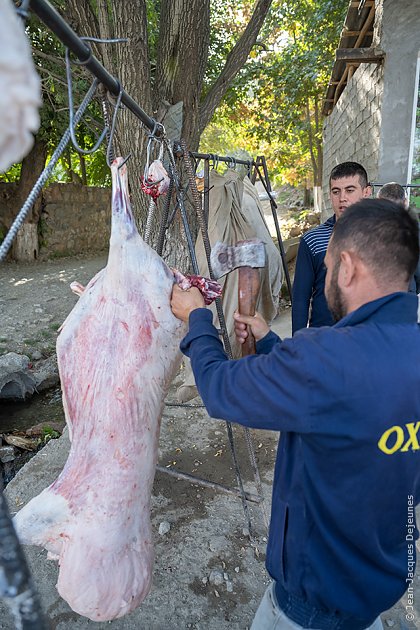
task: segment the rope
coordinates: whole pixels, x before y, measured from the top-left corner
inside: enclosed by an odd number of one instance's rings
[[[23,225],[28,214],[43,187],[50,176],[54,168],[70,139],[71,135],[70,125],[65,132],[61,140],[53,154],[48,164],[42,172],[14,221],[2,244],[0,246],[0,261],[4,260],[19,230]],[[93,97],[99,82],[96,78],[84,98],[79,108],[74,116],[74,123],[77,124],[82,117],[86,108]]]
[[[151,197],[149,204],[146,224],[144,234],[143,240],[144,240],[146,244],[149,244],[152,226],[154,222],[154,218],[156,210],[156,205],[155,201]]]

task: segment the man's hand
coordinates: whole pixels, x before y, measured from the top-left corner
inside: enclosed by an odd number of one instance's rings
[[[248,335],[247,326],[251,328],[252,333],[257,341],[261,340],[271,330],[263,318],[258,312],[253,316],[240,315],[237,311],[234,314],[234,329],[235,335],[239,343],[243,344]]]
[[[191,312],[198,308],[204,308],[205,304],[204,299],[198,288],[193,287],[183,291],[176,283],[173,286],[171,301],[171,308],[174,315],[179,319],[187,323]]]

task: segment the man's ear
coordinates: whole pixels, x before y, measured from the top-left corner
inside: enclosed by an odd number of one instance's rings
[[[363,198],[366,198],[371,197],[372,193],[372,187],[369,185],[363,189]]]
[[[341,288],[345,288],[349,286],[352,282],[354,278],[356,269],[355,261],[354,257],[351,251],[345,250],[340,253],[340,265],[338,279],[338,283]]]

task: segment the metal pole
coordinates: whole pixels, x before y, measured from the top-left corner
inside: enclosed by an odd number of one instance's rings
[[[233,159],[232,157],[226,156],[227,157],[212,155],[214,154],[205,154],[193,152],[190,152],[190,155],[196,159],[201,159],[206,160],[213,159],[213,158],[217,161],[225,162],[228,163],[232,163]],[[254,161],[252,160],[243,160],[234,158],[234,161],[236,164],[240,164],[248,166]]]
[[[265,158],[264,156],[259,156],[255,165],[255,170],[258,175],[269,197],[273,217],[278,241],[278,245],[282,261],[286,282],[288,288],[290,300],[292,303],[292,286],[288,269],[284,247],[277,215],[277,205],[272,195],[271,185],[269,180],[268,171]],[[264,176],[263,178],[259,169],[259,164],[261,164],[264,172]]]
[[[206,487],[217,490],[242,498],[242,493],[240,489],[235,488],[231,488],[222,484],[210,481],[191,475],[187,473],[164,467],[160,465],[156,465],[156,470],[162,473],[167,474],[173,477]],[[250,502],[261,503],[264,497],[244,491],[245,498]]]

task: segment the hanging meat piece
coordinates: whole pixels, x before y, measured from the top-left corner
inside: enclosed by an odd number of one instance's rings
[[[170,183],[170,179],[166,170],[161,160],[154,160],[147,170],[144,177],[141,182],[141,187],[144,192],[152,197],[154,200],[168,191]]]
[[[156,252],[144,243],[137,231],[129,203],[125,165],[118,171],[119,158],[113,165],[112,226],[108,264],[84,289],[80,284],[74,287],[82,296],[64,323],[57,342],[57,355],[63,393],[63,402],[71,439],[71,450],[63,471],[54,483],[26,505],[15,517],[17,531],[22,543],[44,546],[59,562],[58,591],[74,611],[95,621],[111,620],[125,615],[140,604],[150,589],[153,559],[152,536],[150,518],[150,499],[157,458],[159,423],[165,393],[179,362],[179,343],[185,331],[184,325],[171,313],[170,300],[174,276]]]
[[[0,172],[6,171],[11,165],[21,160],[29,151],[33,144],[33,135],[38,129],[40,122],[38,109],[41,105],[41,97],[40,80],[35,70],[29,43],[25,33],[23,22],[16,13],[13,3],[9,0],[0,0],[0,153]]]
[[[183,290],[187,290],[192,287],[198,288],[203,296],[205,304],[208,305],[212,304],[214,300],[222,295],[222,286],[216,281],[202,276],[190,274],[184,275],[176,269],[172,269],[177,283]]]

